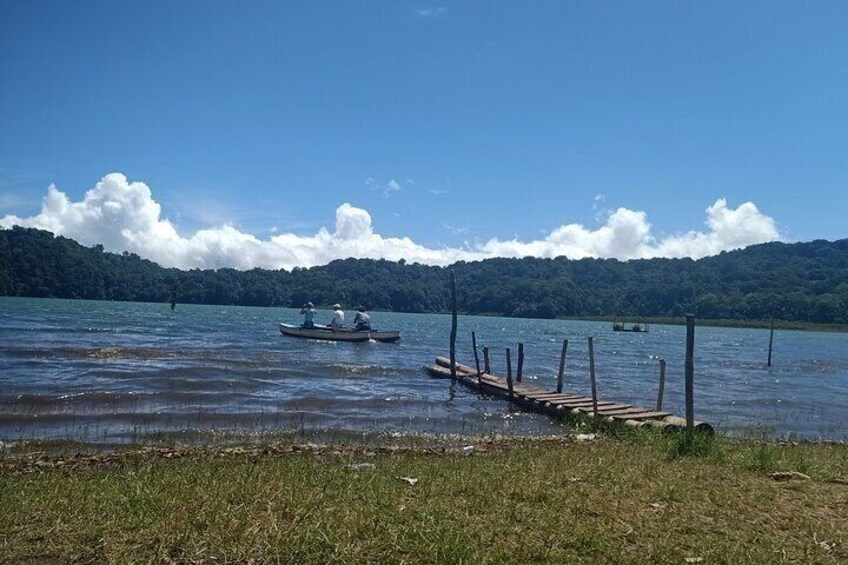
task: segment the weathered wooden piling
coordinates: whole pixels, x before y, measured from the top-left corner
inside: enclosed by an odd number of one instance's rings
[[[663,399],[665,379],[666,367],[666,362],[664,358],[659,360],[660,367],[660,371],[658,393],[656,406],[656,410],[658,411],[662,410]]]
[[[770,330],[767,366],[771,368],[772,362],[773,337],[774,335],[774,320],[771,321]]]
[[[518,347],[518,361],[516,379],[518,383],[522,382],[523,367],[524,361],[524,344],[519,342]]]
[[[693,383],[694,379],[694,341],[695,319],[694,315],[686,314],[686,342],[685,365],[685,394],[686,416],[686,423],[687,431],[692,432],[694,428],[694,387]]]
[[[511,400],[515,392],[514,391],[512,376],[511,355],[510,348],[506,348],[506,354],[507,376],[507,381],[509,392],[509,396]]]
[[[487,374],[491,374],[490,362],[489,357],[489,350],[488,346],[484,346],[483,348],[484,364],[484,372]]]
[[[450,273],[450,280],[451,302],[452,312],[450,338],[450,351],[449,349],[451,364],[451,376],[453,381],[455,381],[457,377],[455,363],[456,365],[456,352],[457,316],[456,284],[454,271],[451,268]]]
[[[595,372],[593,336],[589,336],[588,339],[590,374],[592,399],[593,405],[593,413],[596,418],[598,415],[598,407]]]
[[[565,368],[566,356],[568,344],[568,339],[564,339],[561,354],[558,374],[557,387],[557,394],[562,392],[564,372]]]
[[[471,332],[472,338],[472,343],[475,362],[476,370],[478,379],[478,383],[482,388],[482,383],[480,379],[481,375],[480,367],[480,363],[478,353],[476,333],[473,331]]]

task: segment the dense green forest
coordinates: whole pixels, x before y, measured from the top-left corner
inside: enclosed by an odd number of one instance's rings
[[[669,317],[691,312],[702,318],[746,320],[779,319],[791,321],[834,324],[848,324],[848,240],[829,242],[820,240],[806,243],[768,243],[699,260],[665,259],[622,261],[611,259],[496,259],[452,265],[457,278],[459,308],[464,312],[540,318],[567,317]],[[163,268],[134,254],[106,253],[101,245],[87,248],[73,241],[38,229],[0,229],[0,295],[88,299],[195,303],[298,307],[308,300],[324,305],[340,302],[348,308],[363,303],[367,308],[408,312],[444,312],[448,310],[447,272],[445,268],[381,260],[359,259],[338,260],[324,266],[287,272],[258,269],[179,270]]]

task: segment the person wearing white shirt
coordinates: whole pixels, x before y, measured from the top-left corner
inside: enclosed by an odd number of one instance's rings
[[[334,304],[332,307],[334,311],[333,316],[329,324],[329,327],[336,328],[344,326],[345,315],[341,308],[340,304]]]

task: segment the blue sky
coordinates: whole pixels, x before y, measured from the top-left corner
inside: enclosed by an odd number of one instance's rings
[[[786,241],[846,238],[844,211],[848,206],[848,33],[848,4],[841,2],[314,2],[5,2],[0,3],[0,201],[2,224],[54,226],[89,245],[99,236],[87,215],[87,232],[47,213],[41,206],[51,182],[72,203],[84,204],[85,194],[110,172],[122,172],[128,183],[105,183],[117,191],[144,182],[165,221],[183,238],[224,226],[265,243],[280,233],[309,239],[303,249],[321,245],[319,229],[338,234],[339,209],[345,203],[369,216],[365,231],[385,239],[408,238],[420,247],[508,255],[502,245],[483,249],[487,241],[535,243],[568,226],[569,246],[581,238],[571,233],[579,227],[597,239],[618,208],[644,215],[625,225],[638,231],[650,223],[647,247],[584,245],[585,255],[633,257],[662,255],[666,240],[694,231],[709,237],[707,209],[724,197],[728,214],[749,201],[755,207],[724,227],[738,232],[738,222],[772,222],[743,239],[717,235],[723,249],[780,237]],[[380,244],[356,248],[352,255],[382,254]],[[303,265],[336,257],[305,257]],[[532,252],[533,246],[513,249],[513,254]]]

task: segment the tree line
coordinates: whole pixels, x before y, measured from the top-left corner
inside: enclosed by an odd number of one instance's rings
[[[538,318],[618,316],[622,318],[675,317],[691,312],[702,318],[737,320],[781,319],[789,321],[835,324],[848,324],[848,240],[816,241],[800,243],[768,243],[701,259],[657,259],[622,261],[611,259],[492,259],[476,262],[459,262],[451,266],[456,274],[459,307],[466,313]],[[0,296],[16,296],[235,305],[299,307],[308,300],[324,306],[338,301],[349,308],[361,304],[371,309],[411,312],[448,312],[447,269],[400,261],[361,259],[336,260],[324,266],[290,271],[257,269],[242,271],[226,268],[211,270],[164,268],[133,253],[112,254],[99,245],[89,247],[36,228],[0,229]]]

